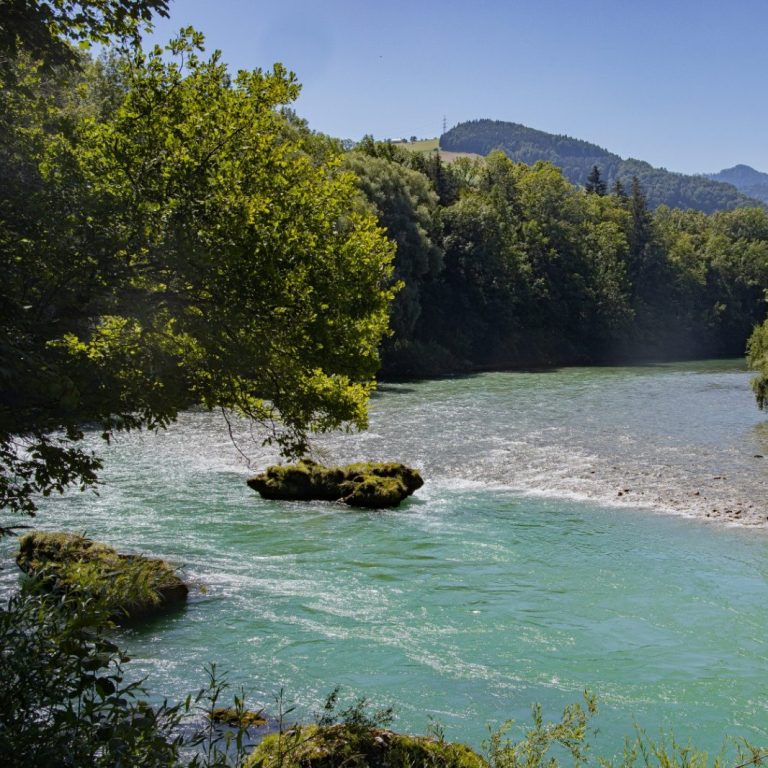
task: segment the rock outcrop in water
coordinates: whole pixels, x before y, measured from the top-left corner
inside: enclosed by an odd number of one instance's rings
[[[439,741],[428,738],[400,734],[380,728],[340,724],[329,726],[310,725],[298,727],[285,733],[267,736],[246,761],[245,768],[414,768],[419,765],[433,768],[488,768],[488,762],[464,744]]]
[[[256,711],[248,710],[241,710],[234,707],[228,708],[216,708],[210,713],[211,720],[215,723],[229,726],[235,728],[254,728],[266,725],[268,722],[263,710]]]
[[[46,589],[101,600],[113,619],[118,622],[147,617],[184,602],[187,598],[188,588],[170,565],[161,560],[142,556],[121,554],[111,547],[76,534],[64,533],[33,532],[22,536],[16,562],[25,573],[39,576]]]
[[[270,466],[262,473],[248,480],[247,484],[267,499],[308,501],[312,500],[341,501],[351,506],[371,508],[381,508],[397,506],[401,501],[423,485],[423,481],[418,471],[399,463],[357,463],[339,467],[326,467],[309,460],[304,460],[294,465]]]

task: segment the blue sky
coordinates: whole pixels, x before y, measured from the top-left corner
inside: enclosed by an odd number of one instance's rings
[[[370,133],[377,138],[439,135],[444,115],[449,125],[476,117],[506,120],[591,141],[623,155],[687,173],[714,171],[742,162],[768,172],[768,41],[768,0],[475,0],[455,1],[352,0],[172,0],[170,19],[157,21],[151,41],[164,41],[189,23],[205,33],[209,49],[219,48],[233,69],[268,68],[278,60],[296,73],[304,88],[295,109],[313,128],[346,139]]]

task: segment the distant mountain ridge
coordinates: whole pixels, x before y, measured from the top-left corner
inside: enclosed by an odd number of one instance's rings
[[[753,198],[742,192],[733,184],[700,175],[696,176],[671,172],[663,168],[656,168],[641,160],[625,159],[595,144],[563,135],[552,134],[515,123],[483,119],[459,123],[440,137],[440,148],[447,151],[470,152],[485,155],[496,149],[502,150],[514,161],[532,164],[538,161],[548,161],[561,168],[565,176],[574,184],[584,185],[594,165],[598,167],[602,177],[610,187],[618,180],[628,190],[633,177],[637,177],[647,197],[649,205],[654,208],[662,204],[677,208],[700,210],[707,213],[741,207],[758,206],[763,207],[766,203],[760,198]]]
[[[712,180],[731,184],[744,194],[768,204],[768,174],[756,170],[748,165],[739,164],[731,168],[722,170],[715,174],[705,174],[706,177]]]

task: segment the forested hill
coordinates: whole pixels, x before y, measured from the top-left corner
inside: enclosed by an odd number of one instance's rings
[[[768,173],[764,173],[744,164],[740,164],[731,168],[723,170],[715,174],[705,174],[709,179],[734,185],[742,193],[768,204]]]
[[[441,136],[440,149],[447,151],[470,152],[486,155],[496,149],[503,150],[510,159],[530,165],[538,161],[548,161],[559,167],[572,183],[584,185],[593,167],[597,166],[604,181],[611,187],[618,180],[628,189],[634,176],[640,181],[652,209],[664,204],[674,208],[693,209],[707,213],[765,204],[749,197],[730,183],[705,177],[674,173],[639,160],[625,159],[595,144],[562,135],[552,134],[529,128],[521,124],[483,119],[460,123]]]

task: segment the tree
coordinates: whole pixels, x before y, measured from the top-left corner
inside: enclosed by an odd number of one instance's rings
[[[477,170],[474,187],[468,187],[458,201],[443,210],[445,266],[438,278],[426,286],[427,299],[417,331],[417,338],[426,351],[436,341],[444,352],[442,359],[452,360],[454,366],[494,363],[507,353],[512,354],[522,342],[520,316],[529,293],[529,267],[519,242],[520,196],[518,186],[520,167],[510,161],[501,153],[492,153]],[[432,349],[429,356],[438,361],[442,358]]]
[[[614,183],[611,190],[611,194],[619,200],[622,204],[626,204],[628,201],[628,197],[621,181],[617,178]]]
[[[358,185],[368,205],[396,245],[394,277],[405,284],[393,303],[391,322],[395,344],[411,341],[414,328],[421,311],[421,284],[435,276],[442,267],[441,228],[438,216],[438,198],[425,175],[393,161],[360,152],[345,155],[344,166],[356,175]]]
[[[751,382],[758,406],[762,410],[768,409],[768,319],[760,325],[756,326],[748,341],[747,348],[747,361],[749,368],[758,374]]]
[[[189,30],[164,51],[132,49],[96,72],[73,74],[60,85],[37,66],[19,62],[15,72],[36,100],[17,98],[14,89],[3,90],[4,129],[0,134],[0,155],[9,184],[0,191],[0,260],[3,273],[0,318],[0,504],[13,511],[34,512],[36,494],[95,483],[99,460],[79,447],[84,422],[99,424],[107,440],[116,430],[165,427],[181,408],[193,402],[234,411],[259,422],[284,453],[297,456],[306,450],[308,432],[366,424],[366,403],[379,364],[377,347],[387,328],[393,250],[371,214],[352,212],[356,191],[353,175],[342,172],[331,142],[324,157],[287,123],[280,110],[299,95],[294,77],[277,64],[272,72],[241,72],[233,79],[217,55],[201,60],[202,36]]]
[[[410,167],[422,173],[429,178],[438,196],[440,205],[447,206],[456,201],[459,193],[458,180],[451,171],[451,167],[444,164],[438,151],[427,153],[411,152]]]
[[[48,68],[63,65],[70,65],[79,61],[70,42],[86,48],[93,42],[105,44],[114,37],[131,39],[135,44],[139,40],[141,24],[149,24],[153,14],[167,17],[169,0],[0,0],[0,68],[9,69],[19,53],[25,52]]]
[[[588,177],[585,187],[586,192],[590,194],[595,194],[599,196],[603,196],[607,194],[607,183],[602,178],[598,166],[594,165]]]
[[[632,177],[631,192],[626,202],[630,215],[628,239],[629,243],[628,266],[629,275],[634,289],[634,295],[643,297],[657,286],[654,280],[656,276],[653,270],[655,260],[653,229],[653,217],[648,207],[646,198],[641,185],[637,177]]]

